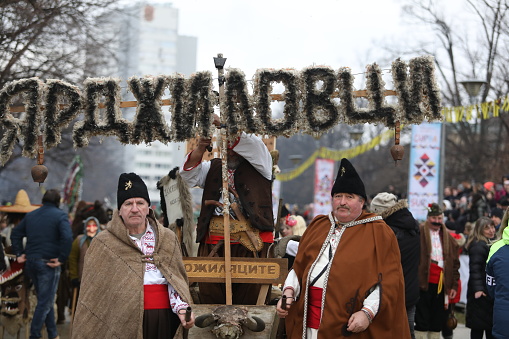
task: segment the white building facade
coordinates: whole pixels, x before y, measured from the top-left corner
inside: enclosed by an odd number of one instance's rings
[[[131,93],[126,90],[128,78],[132,76],[159,75],[170,75],[177,72],[187,76],[196,71],[196,60],[197,38],[178,35],[178,9],[173,7],[171,3],[137,3],[114,17],[115,31],[120,35],[116,39],[117,60],[115,73],[122,79],[123,92],[122,96],[123,100],[135,100]],[[170,143],[166,145],[156,141],[148,145],[124,146],[124,168],[126,172],[134,172],[141,176],[147,185],[152,205],[158,207],[160,200],[160,194],[156,187],[157,181],[167,174],[173,167],[181,165],[185,155],[185,145],[181,143]],[[123,109],[122,113],[125,118],[133,120],[135,109]],[[167,122],[170,122],[169,106],[162,106]],[[162,97],[169,98],[169,92]]]

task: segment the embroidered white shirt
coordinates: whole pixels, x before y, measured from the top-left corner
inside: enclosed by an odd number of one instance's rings
[[[155,265],[151,263],[146,263],[144,277],[144,285],[167,284],[170,300],[170,306],[173,312],[177,314],[179,310],[187,308],[189,305],[182,301],[178,293],[166,279]],[[147,223],[147,227],[145,232],[141,238],[139,239],[133,236],[129,236],[145,255],[149,255],[153,254],[155,243],[155,233],[149,223]]]

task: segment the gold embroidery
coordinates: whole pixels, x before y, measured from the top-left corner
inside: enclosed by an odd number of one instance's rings
[[[341,170],[341,176],[343,176],[344,175],[346,171],[344,167],[342,167]]]
[[[132,183],[133,182],[129,181],[125,183],[125,190],[127,190],[131,188],[132,188]]]

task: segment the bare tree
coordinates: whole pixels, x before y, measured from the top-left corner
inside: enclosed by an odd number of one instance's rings
[[[108,14],[116,11],[119,0],[5,0],[0,2],[0,89],[10,81],[37,76],[43,80],[52,78],[80,84],[85,78],[98,75],[105,66],[114,62],[115,57],[110,48],[114,34],[102,32],[104,20],[108,20]],[[122,159],[108,160],[107,154],[113,153],[111,146],[113,141],[106,139],[102,144],[97,140],[93,140],[87,149],[74,150],[71,137],[71,129],[67,128],[62,135],[62,143],[45,153],[45,164],[51,169],[47,184],[54,187],[60,185],[66,169],[76,153],[81,154],[84,159],[85,166],[89,165],[89,173],[93,173],[94,169],[107,172],[121,163]],[[21,158],[19,145],[16,145],[12,157],[0,170],[0,180],[3,184],[0,193],[3,199],[12,199],[19,188],[27,188],[30,179],[30,166],[35,164],[34,160]],[[107,187],[92,180],[94,184],[94,192],[99,196],[106,196],[102,189]],[[0,126],[0,139],[4,131]],[[39,193],[34,188],[34,195]]]
[[[465,7],[468,11],[469,19],[458,24],[451,16],[447,16],[441,7],[443,2],[432,0],[409,0],[404,7],[405,16],[411,21],[432,29],[432,33],[423,38],[414,39],[415,45],[409,45],[404,48],[388,46],[387,49],[398,55],[430,54],[434,56],[442,92],[444,106],[465,106],[469,104],[469,97],[462,87],[461,81],[475,79],[486,82],[479,97],[479,102],[485,102],[506,95],[508,86],[508,73],[506,55],[509,47],[507,35],[508,23],[508,5],[506,0],[465,0]],[[464,180],[474,180],[478,182],[499,179],[509,164],[507,157],[502,156],[509,140],[509,120],[506,113],[497,118],[472,120],[446,124],[446,146],[445,150],[447,169],[445,174],[447,183],[456,184]]]

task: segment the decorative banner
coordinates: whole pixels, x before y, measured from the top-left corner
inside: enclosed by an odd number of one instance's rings
[[[429,203],[438,202],[439,196],[439,180],[441,137],[441,123],[434,123],[432,124],[424,124],[412,126],[412,137],[409,168],[409,188],[408,199],[409,209],[415,218],[419,220],[425,220],[427,216],[427,207]]]
[[[212,133],[212,115],[215,106],[219,104],[221,113],[226,116],[226,133],[233,138],[243,131],[260,135],[289,136],[299,133],[305,133],[317,138],[340,123],[353,125],[364,123],[382,124],[390,128],[398,121],[403,124],[419,124],[423,122],[441,120],[440,92],[434,74],[434,60],[430,55],[411,59],[408,64],[399,59],[393,61],[391,69],[397,103],[389,104],[384,100],[387,93],[380,66],[375,63],[365,67],[367,107],[359,107],[355,104],[354,77],[349,68],[344,67],[337,70],[324,66],[311,66],[299,71],[287,68],[277,70],[271,69],[260,69],[255,73],[253,95],[248,92],[246,77],[240,69],[227,69],[225,95],[218,99],[213,89],[213,78],[210,72],[196,72],[187,79],[180,74],[137,77],[128,78],[127,85],[138,101],[129,103],[121,101],[121,80],[116,78],[87,78],[83,84],[83,91],[74,85],[58,80],[22,79],[6,84],[0,91],[0,125],[6,130],[0,142],[0,165],[6,163],[11,156],[15,143],[21,143],[24,157],[35,157],[37,136],[43,134],[46,150],[55,147],[60,141],[60,132],[75,119],[72,136],[75,148],[86,147],[91,136],[115,136],[123,144],[151,143],[156,140],[164,143],[185,141],[196,136],[210,137]],[[271,106],[272,100],[284,101],[283,117],[274,118]],[[136,107],[136,114],[131,122],[122,116],[121,107]],[[275,83],[284,83],[285,91],[276,98],[271,89]],[[22,97],[24,108],[10,107],[17,97]],[[170,121],[165,120],[164,105],[170,106]],[[11,113],[26,111],[24,116],[18,117]],[[171,99],[162,99],[165,92],[170,92]]]
[[[330,160],[338,161],[344,158],[351,159],[372,149],[381,143],[394,138],[394,130],[387,130],[382,133],[368,142],[364,144],[345,150],[336,150],[322,147],[317,150],[307,159],[295,169],[289,172],[276,174],[276,179],[283,182],[292,180],[299,176],[313,164],[317,158],[332,159]]]
[[[68,168],[66,177],[63,185],[62,194],[62,202],[68,206],[68,211],[73,213],[73,209],[76,203],[81,200],[82,183],[83,175],[83,165],[80,156],[76,155],[70,164]]]
[[[464,121],[470,121],[473,119],[479,119],[483,120],[495,117],[499,117],[501,112],[509,112],[509,96],[504,96],[506,97],[495,99],[495,100],[478,104],[465,106],[445,107],[442,108],[442,114],[444,117],[445,122],[454,123]]]
[[[327,214],[331,212],[332,208],[331,203],[331,192],[334,179],[334,160],[330,159],[316,159],[315,164],[314,196],[313,213],[312,217],[323,214]]]

